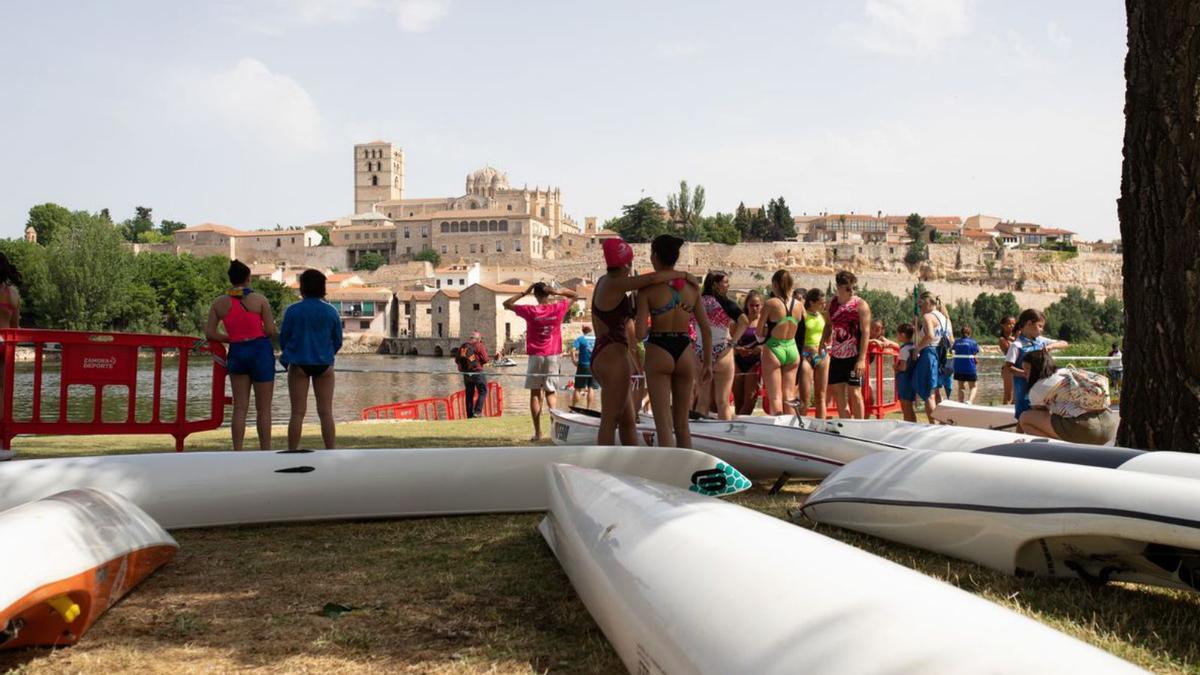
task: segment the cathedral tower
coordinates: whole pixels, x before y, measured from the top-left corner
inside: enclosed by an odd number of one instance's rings
[[[404,190],[404,159],[403,150],[385,141],[354,145],[355,183],[355,214],[370,212],[374,204],[385,201],[402,199]]]

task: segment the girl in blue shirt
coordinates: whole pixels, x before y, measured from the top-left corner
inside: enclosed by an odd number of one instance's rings
[[[302,300],[289,306],[286,310],[280,331],[281,362],[287,369],[291,414],[288,427],[288,449],[299,449],[310,380],[314,391],[324,447],[330,449],[335,448],[335,429],[332,407],[334,392],[334,357],[342,345],[342,322],[337,310],[323,299],[326,294],[326,277],[319,271],[310,269],[300,274],[299,281]]]
[[[968,324],[961,327],[960,338],[952,345],[955,358],[953,364],[954,370],[953,377],[959,384],[957,401],[973,404],[977,389],[977,360],[976,356],[980,351],[977,343],[972,337],[972,329]]]
[[[1052,350],[1064,348],[1069,344],[1064,341],[1052,341],[1042,336],[1045,323],[1045,315],[1037,309],[1026,309],[1019,315],[1016,328],[1017,334],[1009,349],[1004,367],[1013,375],[1014,415],[1019,421],[1020,415],[1031,407],[1028,394],[1028,383],[1023,367],[1025,357],[1030,353],[1042,349]],[[1021,430],[1018,422],[1017,431]]]

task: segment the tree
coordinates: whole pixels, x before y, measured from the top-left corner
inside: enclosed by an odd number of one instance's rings
[[[887,334],[894,336],[896,329],[901,323],[913,323],[913,314],[911,303],[907,303],[904,299],[887,291],[863,288],[857,294],[866,301],[870,307],[873,320],[883,320]]]
[[[1007,317],[1016,318],[1021,310],[1014,295],[1010,292],[991,294],[985,292],[979,294],[971,305],[977,324],[973,327],[977,336],[990,335],[999,336],[1001,322]]]
[[[425,248],[413,255],[413,260],[418,261],[429,261],[435,268],[440,265],[441,259],[440,255],[433,248]]]
[[[926,224],[924,218],[916,213],[912,213],[906,220],[906,229],[910,242],[904,260],[909,265],[915,265],[928,259],[928,247],[926,241]]]
[[[698,184],[694,190],[690,190],[686,180],[681,180],[679,193],[668,195],[667,200],[667,210],[672,223],[686,228],[690,227],[697,228],[700,224],[705,204],[705,188]]]
[[[21,297],[21,324],[34,327],[47,325],[45,318],[46,294],[49,288],[47,249],[41,245],[27,242],[22,239],[0,241],[0,251],[8,258],[9,262],[21,274],[22,282],[17,286]]]
[[[210,256],[199,258],[187,253],[178,256],[168,253],[152,253],[140,253],[135,259],[135,278],[153,290],[160,325],[168,331],[184,334],[198,334],[202,331],[210,303],[228,286],[227,275],[228,260],[221,256]]]
[[[961,330],[963,326],[970,326],[975,334],[980,328],[979,322],[973,312],[973,303],[964,299],[958,299],[948,309],[948,317],[956,334],[961,334]]]
[[[386,263],[386,260],[382,254],[374,251],[367,251],[361,255],[355,263],[353,269],[357,271],[374,271]]]
[[[321,235],[321,241],[319,246],[328,246],[332,245],[330,227],[326,226],[317,226],[312,229]]]
[[[135,209],[135,217],[125,221],[121,224],[122,233],[127,241],[136,242],[140,241],[139,237],[144,233],[149,232],[155,229],[155,225],[152,218],[152,209],[148,207],[138,206]]]
[[[1113,314],[1120,309],[1120,301],[1100,303],[1096,299],[1094,291],[1083,292],[1079,287],[1069,287],[1064,297],[1046,308],[1046,332],[1068,341],[1075,342],[1100,340],[1107,342],[1119,336],[1123,327]]]
[[[741,235],[731,214],[718,213],[713,216],[703,219],[702,225],[704,233],[704,239],[711,242],[731,245],[735,245],[740,242]]]
[[[30,208],[29,215],[26,225],[33,227],[36,233],[38,245],[46,246],[52,244],[57,235],[70,225],[72,214],[68,209],[53,203],[46,203]]]
[[[159,229],[160,233],[166,237],[169,238],[177,231],[187,227],[185,223],[177,221],[167,220],[165,219],[161,221]]]
[[[750,239],[757,241],[767,241],[771,231],[771,222],[767,215],[767,209],[761,206],[750,215]]]
[[[611,228],[619,234],[629,243],[646,243],[652,241],[657,236],[668,232],[669,228],[662,216],[662,207],[650,197],[640,199],[637,203],[623,206],[623,215],[612,224]]]
[[[281,320],[286,307],[300,299],[298,292],[285,284],[263,277],[252,279],[251,288],[265,297],[270,305],[277,322]]]
[[[747,240],[751,239],[751,218],[743,202],[740,202],[735,212],[733,221],[733,225],[738,231],[741,240]]]
[[[765,240],[770,241],[781,241],[795,239],[796,235],[794,219],[782,196],[770,201],[767,208],[767,219],[769,223]]]

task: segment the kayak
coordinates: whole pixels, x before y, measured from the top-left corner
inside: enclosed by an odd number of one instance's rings
[[[1194,497],[1200,489],[1200,479],[1136,470],[1134,463],[1160,461],[1157,456],[1182,453],[1143,453],[1135,450],[1099,449],[1110,458],[1128,455],[1122,461],[1107,466],[1088,463],[1052,463],[1015,455],[1003,456],[981,451],[961,453],[918,451],[872,455],[850,464],[825,480],[803,505],[802,512],[814,521],[838,526],[970,561],[1016,576],[1077,577],[1100,582],[1125,581],[1200,591],[1200,502]],[[1045,451],[1039,443],[1014,446],[1029,453]]]
[[[0,541],[5,542],[4,556],[0,556],[0,649],[34,646],[60,646],[72,644],[82,637],[100,615],[155,570],[170,560],[179,548],[175,540],[143,511],[118,495],[95,490],[68,490],[0,513]]]
[[[932,417],[941,424],[982,429],[1014,430],[1017,423],[1015,416],[1015,407],[1011,405],[987,406],[949,401],[943,401],[933,410]]]
[[[544,469],[549,463],[564,462],[635,474],[706,494],[731,494],[748,488],[751,482],[726,462],[694,450],[605,447],[535,446],[527,447],[422,448],[257,452],[204,452],[101,456],[11,461],[0,466],[0,511],[68,489],[95,488],[118,494],[135,503],[166,529],[253,523],[539,511],[546,508]]]
[[[548,470],[550,509],[539,528],[578,594],[630,673],[949,673],[1140,673],[1134,666],[1043,625],[956,588],[863,551],[756,511],[644,479],[556,464]]]
[[[784,475],[791,478],[823,478],[846,463],[868,454],[890,449],[883,444],[842,437],[835,434],[790,426],[779,418],[755,417],[727,421],[713,420],[693,420],[688,423],[694,448],[719,458],[735,466],[746,476],[753,480],[775,480]],[[555,444],[587,444],[596,442],[599,425],[598,413],[576,409],[572,411],[551,410],[552,434]],[[652,417],[642,415],[638,422],[639,443],[648,446],[654,445],[656,433]]]

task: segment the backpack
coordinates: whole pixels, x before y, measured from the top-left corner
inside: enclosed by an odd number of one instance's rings
[[[1086,412],[1099,412],[1108,409],[1110,399],[1108,378],[1099,374],[1068,367],[1065,371],[1065,379],[1052,391],[1056,403],[1073,406]]]
[[[462,372],[471,372],[475,371],[478,360],[476,349],[471,343],[462,343],[454,352],[454,360],[458,368]]]
[[[939,366],[938,371],[940,376],[951,376],[954,372],[954,362],[951,356],[953,353],[953,342],[949,335],[943,334],[938,342],[936,346],[936,354]],[[939,323],[944,331],[945,327],[939,318]]]

